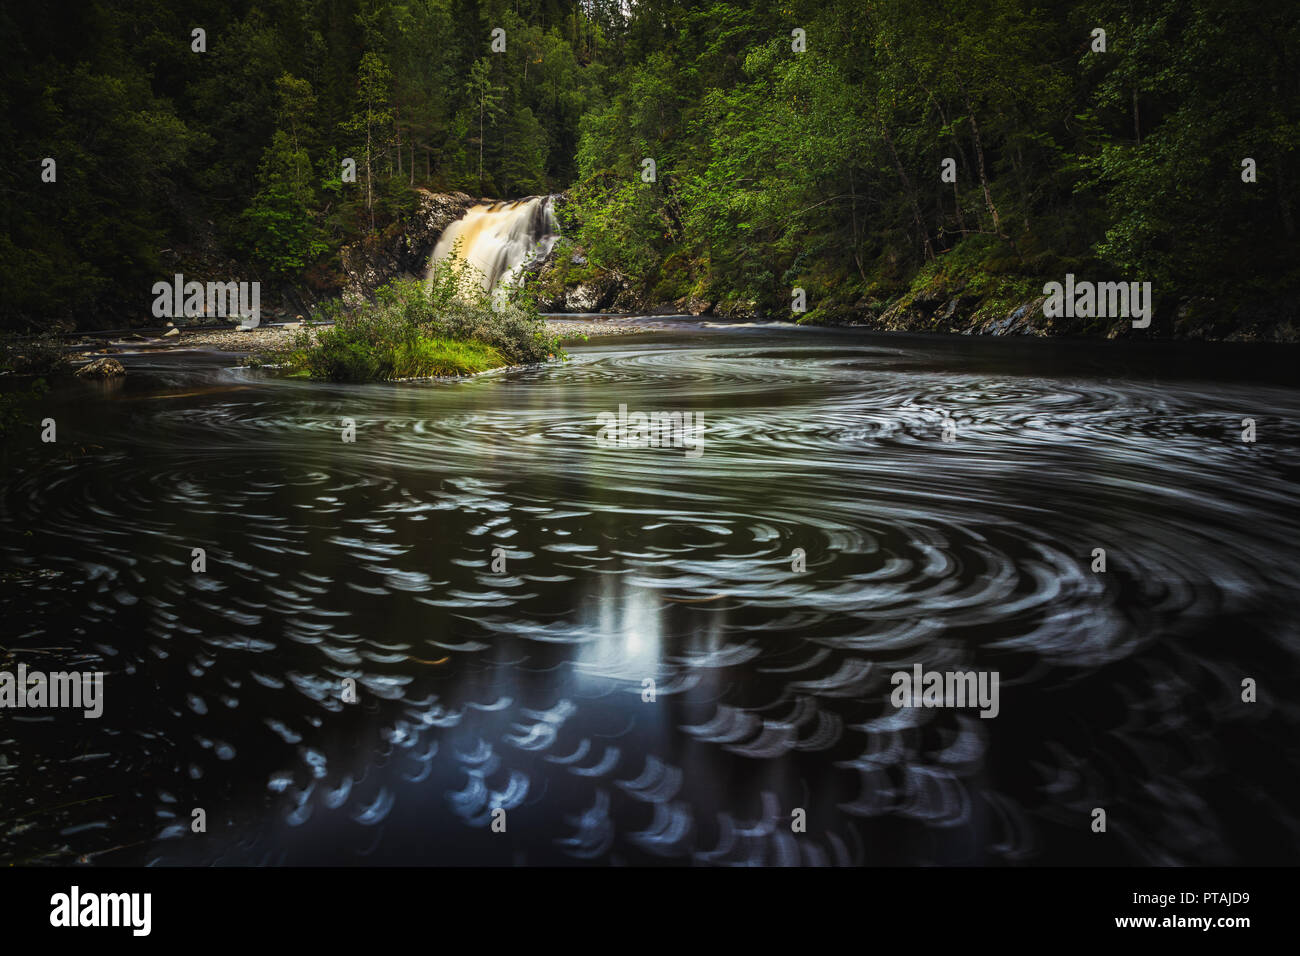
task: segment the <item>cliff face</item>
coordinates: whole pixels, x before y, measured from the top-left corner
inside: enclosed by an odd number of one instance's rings
[[[446,228],[480,200],[461,192],[435,193],[420,188],[416,212],[407,220],[379,234],[345,246],[339,252],[345,280],[342,295],[344,302],[351,305],[373,296],[377,289],[393,279],[405,276],[422,276],[438,239]]]

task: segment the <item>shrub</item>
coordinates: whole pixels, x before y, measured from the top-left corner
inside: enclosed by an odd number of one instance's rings
[[[299,361],[292,362],[308,371],[311,377],[333,381],[367,381],[391,376],[391,363],[382,362],[380,351],[361,342],[344,340],[335,335],[328,334],[333,330],[325,330],[316,344],[302,353]]]
[[[480,342],[498,351],[509,363],[518,365],[537,363],[563,354],[556,337],[550,336],[544,322],[536,314],[514,303],[502,303],[497,311],[454,302],[444,308],[431,327],[438,335],[455,340]]]
[[[467,374],[509,364],[532,364],[563,355],[558,338],[550,335],[532,297],[517,289],[500,290],[491,296],[482,289],[481,276],[456,256],[434,266],[428,281],[401,280],[378,289],[375,301],[346,312],[333,303],[313,311],[312,322],[333,319],[333,326],[297,333],[290,363],[316,377],[337,381],[361,381],[435,375]]]

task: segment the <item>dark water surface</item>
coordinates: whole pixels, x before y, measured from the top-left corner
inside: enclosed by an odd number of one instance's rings
[[[103,718],[67,711],[0,711],[0,859],[7,862],[400,864],[695,863],[1297,863],[1300,859],[1297,542],[1300,441],[1294,351],[921,338],[768,327],[681,327],[578,347],[569,363],[454,382],[332,387],[229,367],[229,358],[136,357],[124,383],[62,386],[39,409],[58,423],[58,443],[41,444],[33,427],[6,441],[0,546],[3,665],[106,671]],[[918,662],[928,670],[986,669],[1000,674],[1000,713],[891,707],[889,676]],[[597,413],[629,410],[703,412],[705,450],[597,448]],[[1258,703],[1240,701],[1245,677],[1259,681]],[[359,703],[340,702],[344,678],[358,682]],[[207,573],[189,570],[194,547],[207,549]],[[1241,442],[1242,418],[1256,420],[1258,443]],[[193,808],[206,810],[207,834],[190,832]],[[1091,571],[1093,549],[1107,550],[1107,573]],[[1107,833],[1091,832],[1096,807],[1108,811]],[[492,573],[493,548],[506,548],[507,571]],[[807,833],[790,832],[794,809],[806,811]],[[343,418],[356,420],[357,442],[341,441]],[[506,833],[489,828],[495,807],[506,809]],[[805,550],[807,571],[791,572],[794,549]],[[958,427],[955,441],[941,440],[945,415]]]

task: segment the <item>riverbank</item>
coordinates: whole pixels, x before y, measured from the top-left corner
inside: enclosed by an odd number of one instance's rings
[[[727,320],[794,321],[802,325],[864,328],[872,331],[964,335],[1208,341],[1300,344],[1300,295],[1284,286],[1269,292],[1197,292],[1147,297],[1148,315],[1136,325],[1126,305],[1123,314],[1088,314],[1073,309],[1047,314],[1049,283],[1063,284],[1070,273],[1084,282],[1118,281],[1123,278],[1091,260],[1041,256],[1027,262],[986,241],[967,243],[908,274],[876,278],[868,295],[848,279],[808,285],[803,313],[797,313],[785,302],[765,304],[723,293],[697,294],[688,282],[673,288],[644,289],[592,266],[580,246],[559,244],[537,272],[534,289],[548,311],[612,310],[647,315],[682,314]],[[1105,309],[1088,308],[1088,313],[1106,313]]]
[[[174,335],[149,335],[137,334],[94,344],[90,349],[81,353],[81,357],[92,360],[126,351],[198,349],[245,354],[265,359],[270,359],[289,351],[302,326],[296,323],[276,326],[264,326],[249,330],[217,329],[180,330]],[[645,328],[620,321],[612,317],[579,321],[561,320],[547,320],[546,325],[548,334],[558,336],[561,341],[578,341],[588,338],[628,335],[644,332]]]

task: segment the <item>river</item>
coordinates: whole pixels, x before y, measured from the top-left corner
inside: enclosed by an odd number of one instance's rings
[[[1298,730],[1300,406],[1292,352],[1250,347],[946,338],[661,319],[657,331],[576,346],[568,363],[433,383],[330,386],[234,367],[228,356],[136,355],[123,382],[60,386],[39,408],[58,423],[57,443],[40,444],[36,427],[5,442],[1,536],[3,645],[29,666],[104,671],[104,715],[10,710],[0,715],[0,860],[141,864],[534,864],[601,863],[899,864],[1292,863],[1300,860]],[[924,668],[997,673],[999,711],[892,706],[891,674]],[[599,447],[597,416],[620,409],[701,413],[703,449]],[[1242,702],[1242,680],[1257,681],[1257,702]],[[192,571],[193,548],[205,549],[206,571]]]

